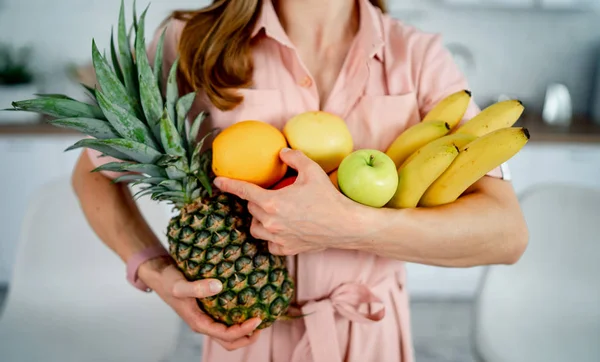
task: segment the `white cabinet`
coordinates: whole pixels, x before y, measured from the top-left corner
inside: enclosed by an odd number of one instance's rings
[[[545,10],[563,10],[567,11],[574,10],[581,10],[600,9],[600,5],[597,0],[441,0],[440,2],[445,5],[451,7],[502,9],[538,9],[542,11]]]
[[[535,6],[537,0],[442,0],[442,2],[448,5],[463,6],[485,7],[500,8],[529,8]]]
[[[10,277],[17,246],[22,221],[30,196],[40,186],[50,180],[71,173],[80,151],[62,152],[69,146],[79,139],[78,135],[70,136],[47,135],[43,136],[16,136],[0,135],[0,172],[2,176],[0,180],[0,192],[1,196],[0,211],[0,284],[8,282]],[[67,219],[64,225],[68,225]]]
[[[558,182],[568,184],[574,184],[600,188],[600,144],[536,143],[532,142],[508,162],[513,179],[513,185],[518,195],[524,192],[529,188],[543,183]],[[407,268],[408,278],[408,288],[414,297],[469,297],[474,294],[482,274],[483,268],[442,268],[413,264],[409,264]]]
[[[514,157],[509,163],[513,179],[513,185],[519,194],[533,185],[550,182],[557,182],[595,187],[600,187],[600,144],[568,144],[560,145],[549,143],[542,143],[536,144],[532,143]]]
[[[579,9],[583,10],[588,9],[599,9],[600,7],[597,0],[538,0],[541,8],[546,9],[554,9],[558,10],[567,9]]]

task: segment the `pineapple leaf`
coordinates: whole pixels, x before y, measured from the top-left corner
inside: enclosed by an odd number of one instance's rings
[[[167,188],[172,191],[183,191],[183,186],[181,183],[181,182],[174,180],[165,180],[160,183],[159,182],[159,186],[163,186]]]
[[[168,191],[167,189],[161,186],[152,186],[150,187],[146,187],[142,189],[135,194],[133,195],[134,199],[137,199],[144,196],[152,194],[156,194]]]
[[[38,98],[13,102],[12,106],[18,110],[24,111],[37,112],[54,117],[61,118],[81,117],[86,118],[106,119],[101,109],[97,106],[73,100],[53,97],[41,97],[43,98]]]
[[[97,147],[102,147],[100,151],[119,159],[126,161],[134,161],[146,164],[153,164],[162,157],[162,154],[156,150],[145,145],[131,140],[122,139],[118,138],[119,139],[103,139],[105,140],[87,139],[81,140],[66,150],[69,150],[81,147],[88,147],[92,148]],[[118,154],[125,155],[125,158],[111,155],[110,152],[105,152],[105,150],[116,151]]]
[[[191,197],[193,200],[192,196],[195,190],[198,189],[198,180],[194,177],[186,177],[183,182],[185,186],[186,190],[185,188],[186,195],[190,195],[190,199]]]
[[[201,111],[192,124],[192,125],[189,132],[188,133],[188,144],[191,145],[195,145],[196,143],[200,128],[206,117],[207,113]]]
[[[125,87],[119,80],[104,57],[100,53],[96,45],[95,41],[93,41],[92,50],[92,59],[94,68],[96,72],[96,76],[101,89],[110,101],[110,102],[118,105],[137,117],[141,118],[143,114],[139,106],[138,102],[129,95]]]
[[[163,86],[162,83],[162,76],[164,44],[166,33],[166,27],[162,33],[159,39],[156,50],[154,62],[154,74],[157,84],[158,89],[162,91]]]
[[[179,61],[177,58],[172,65],[169,74],[167,82],[166,96],[166,100],[167,110],[169,114],[169,119],[176,120],[176,104],[179,97],[179,91],[177,79],[177,72]]]
[[[211,183],[207,174],[203,172],[200,173],[196,176],[203,187],[208,193],[209,196],[212,196],[212,187]]]
[[[160,152],[144,144],[129,140],[121,139],[114,139],[110,140],[103,140],[115,149],[120,152],[127,154],[139,163],[152,164],[162,156]]]
[[[110,123],[122,137],[147,145],[155,149],[160,150],[160,148],[147,126],[141,121],[116,104],[111,103],[104,93],[105,92],[97,91],[97,98],[100,106]]]
[[[82,139],[66,149],[65,148],[65,152],[80,148],[88,148],[96,150],[100,152],[105,156],[109,156],[120,160],[127,161],[135,161],[126,154],[119,151],[107,144],[103,143],[104,140],[90,139]]]
[[[75,130],[98,139],[102,139],[119,138],[116,130],[112,127],[110,123],[100,120],[92,118],[64,118],[60,119],[56,119],[47,121],[48,123],[58,127]]]
[[[145,25],[145,19],[147,12],[147,7],[139,21],[137,35],[135,45],[136,59],[136,63],[139,74],[138,75],[140,94],[143,110],[149,125],[157,137],[160,134],[159,125],[162,115],[163,103],[162,95],[156,81],[153,70],[150,65],[146,50],[144,33]]]
[[[184,136],[185,130],[185,121],[190,110],[193,105],[193,103],[196,98],[196,93],[192,92],[182,97],[178,100],[176,104],[177,124],[177,129],[180,135]]]
[[[111,53],[111,57],[113,65],[113,67],[117,76],[117,77],[122,84],[124,84],[124,77],[120,64],[114,40],[114,28],[111,28],[111,36],[110,43]]]
[[[165,171],[161,168],[155,165],[149,164],[144,164],[129,162],[109,162],[98,167],[91,172],[103,171],[122,172],[133,172],[145,174],[152,178],[156,178],[161,180],[161,181],[168,177]]]
[[[190,171],[193,173],[196,173],[200,171],[205,172],[207,170],[201,170],[202,163],[201,156],[201,151],[207,138],[219,129],[216,128],[204,135],[202,139],[196,144],[195,148],[191,157]]]
[[[137,32],[138,28],[137,18],[137,1],[135,0],[133,2],[132,10],[133,14],[133,26],[136,32]]]
[[[169,118],[166,110],[165,110],[160,120],[160,129],[161,141],[165,151],[167,153],[175,156],[186,157],[186,153],[182,145],[182,140],[173,123]]]
[[[95,101],[96,103],[96,89],[89,86],[83,83],[80,83],[82,87],[83,87],[87,90],[89,94],[88,95],[94,103]]]
[[[132,48],[132,58],[134,66],[136,65],[135,46],[135,39],[137,36],[135,32],[135,26],[132,24],[129,28],[129,29],[127,37],[128,42]],[[136,70],[136,75],[137,73],[137,68],[135,68]],[[133,42],[132,40],[133,37]]]
[[[142,180],[147,178],[147,176],[141,175],[124,175],[118,177],[113,180],[112,179],[112,183],[130,183]]]
[[[149,175],[153,178],[157,178],[164,179],[168,176],[164,169],[152,164],[133,164],[125,168],[125,171],[137,172]]]
[[[148,177],[135,183],[136,185],[139,184],[147,184],[154,185],[154,186],[158,185],[165,180],[164,178],[160,177]]]
[[[182,165],[172,165],[167,167],[166,166],[166,171],[169,178],[169,179],[176,180],[181,180],[187,176],[187,174],[180,166]]]
[[[175,163],[182,159],[181,157],[167,154],[164,154],[155,164],[161,167],[166,167]]]
[[[208,175],[210,174],[211,170],[212,150],[210,149],[206,152],[202,153],[199,158],[200,158],[200,164],[201,164],[200,168],[200,172],[204,173]]]
[[[51,94],[35,93],[34,95],[37,97],[42,97],[53,98],[64,99],[69,100],[76,101],[76,100],[68,96],[61,94]]]
[[[127,92],[138,100],[138,86],[136,70],[134,66],[133,57],[131,51],[131,47],[128,36],[127,31],[125,17],[125,11],[124,0],[121,0],[118,29],[118,45],[120,56],[120,65],[121,65],[124,77],[124,81]]]
[[[110,162],[105,164],[104,164],[97,167],[90,172],[94,172],[107,171],[114,172],[125,172],[125,168],[129,165],[133,165],[137,163],[131,162]]]
[[[159,197],[171,200],[174,199],[181,199],[181,201],[185,200],[185,195],[183,191],[166,191],[156,195]]]

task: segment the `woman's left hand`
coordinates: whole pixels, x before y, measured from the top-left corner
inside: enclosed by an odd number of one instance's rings
[[[296,150],[285,149],[280,152],[281,160],[298,171],[298,176],[293,184],[277,190],[269,190],[247,182],[219,177],[215,179],[215,185],[224,192],[228,192],[248,201],[248,210],[253,216],[250,232],[255,238],[269,241],[269,251],[276,255],[294,255],[305,252],[318,251],[343,244],[355,235],[351,235],[351,226],[357,222],[353,219],[355,204],[344,196],[337,190],[321,167],[301,152]]]

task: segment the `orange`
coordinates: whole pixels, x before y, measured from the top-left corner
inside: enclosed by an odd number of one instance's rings
[[[250,182],[265,188],[270,187],[283,178],[287,170],[287,165],[281,161],[279,154],[281,150],[287,146],[287,142],[282,132],[275,127],[265,122],[254,120],[246,120],[234,124],[226,128],[215,137],[213,144],[212,168],[215,175]]]
[[[335,187],[340,191],[337,178],[338,169],[335,170],[329,174],[329,178]]]

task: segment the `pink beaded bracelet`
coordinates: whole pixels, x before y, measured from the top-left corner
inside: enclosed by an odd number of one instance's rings
[[[142,291],[151,292],[151,289],[142,281],[138,279],[138,270],[140,265],[149,260],[157,257],[164,256],[169,256],[168,251],[161,245],[154,245],[140,251],[131,256],[127,262],[126,269],[126,275],[127,279],[133,286]]]

